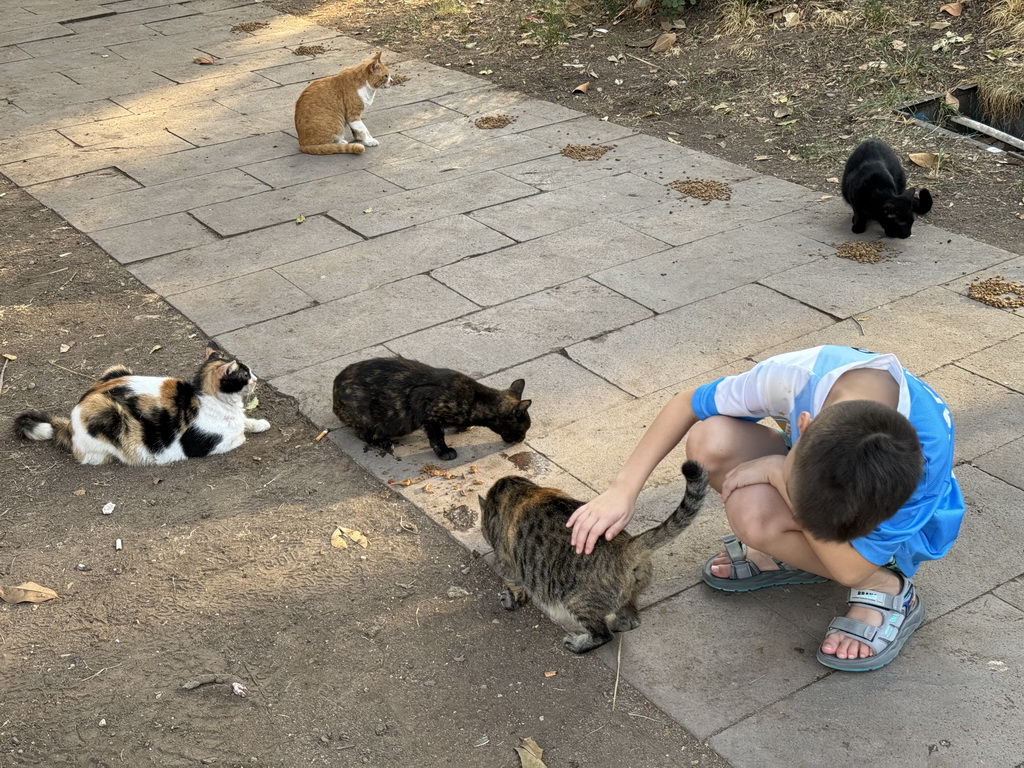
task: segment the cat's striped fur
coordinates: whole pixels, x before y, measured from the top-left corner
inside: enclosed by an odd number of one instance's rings
[[[541,487],[521,476],[507,476],[497,480],[481,503],[483,534],[495,551],[498,572],[506,582],[500,597],[505,608],[512,611],[530,599],[549,616],[571,632],[564,637],[565,648],[581,654],[611,641],[614,631],[627,631],[641,624],[636,600],[652,579],[651,553],[672,540],[689,526],[701,508],[708,488],[707,474],[698,462],[686,461],[681,468],[688,484],[680,505],[664,522],[634,537],[623,531],[610,541],[599,538],[591,555],[577,555],[571,544],[571,533],[565,522],[582,503],[556,489]]]
[[[243,399],[257,381],[248,367],[222,352],[208,349],[206,359],[191,381],[164,377],[136,376],[125,366],[112,367],[82,396],[68,418],[51,416],[38,410],[21,413],[15,420],[15,432],[23,438],[40,441],[51,440],[72,454],[81,464],[103,464],[115,460],[130,465],[162,465],[183,459],[230,451],[244,443],[246,431],[261,432],[271,428],[268,421],[247,418]]]

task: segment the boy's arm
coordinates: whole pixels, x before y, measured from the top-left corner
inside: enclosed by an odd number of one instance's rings
[[[865,559],[849,542],[825,542],[814,538],[805,531],[804,535],[813,551],[828,571],[832,579],[842,584],[849,586],[856,585],[862,588],[869,588],[864,586],[878,571],[880,566]]]
[[[693,389],[676,394],[663,408],[647,430],[607,491],[576,510],[567,523],[572,529],[572,544],[578,553],[592,553],[597,539],[603,534],[608,541],[625,528],[634,513],[636,500],[644,484],[657,465],[682,439],[688,431],[698,420],[692,408]]]

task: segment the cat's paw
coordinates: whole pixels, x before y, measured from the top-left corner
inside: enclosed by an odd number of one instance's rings
[[[457,453],[454,449],[447,447],[439,450],[435,448],[435,455],[440,459],[444,461],[451,461],[457,458]]]
[[[508,611],[514,611],[519,606],[516,599],[509,588],[504,588],[499,593],[499,598],[503,608]]]
[[[856,234],[861,234],[865,232],[866,228],[866,222],[854,222],[852,228],[852,232]]]
[[[367,147],[378,147],[380,142],[376,139],[368,136],[360,141]]]
[[[270,422],[264,419],[256,419],[254,420],[250,419],[246,421],[246,430],[250,432],[257,433],[263,432],[269,430],[271,426]]]
[[[614,617],[614,630],[619,632],[630,631],[640,626],[641,622],[640,616],[634,612],[624,610],[620,610]]]
[[[596,639],[588,632],[567,634],[563,639],[563,644],[566,649],[577,654],[583,654],[605,643]]]

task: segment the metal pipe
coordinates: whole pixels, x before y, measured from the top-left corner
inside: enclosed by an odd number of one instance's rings
[[[977,121],[961,116],[954,116],[950,118],[952,122],[971,128],[1019,149],[1024,150],[1024,141],[1009,134]]]

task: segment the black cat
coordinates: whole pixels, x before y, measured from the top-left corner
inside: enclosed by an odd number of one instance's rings
[[[454,427],[460,429],[479,425],[494,430],[507,444],[524,440],[531,423],[528,411],[531,401],[521,399],[525,384],[523,379],[515,380],[507,390],[494,389],[478,383],[468,376],[452,370],[436,368],[417,361],[398,357],[372,359],[351,364],[341,371],[333,382],[333,410],[341,422],[353,428],[357,436],[369,444],[389,452],[393,450],[392,438],[404,436],[423,426],[435,454],[442,460],[454,460],[458,454],[445,443],[444,427]]]
[[[846,163],[841,185],[843,198],[853,209],[853,222],[852,231],[859,234],[865,231],[868,220],[873,219],[880,223],[888,237],[908,238],[916,215],[924,215],[932,208],[932,199],[928,190],[922,187],[915,195],[915,189],[906,189],[906,176],[899,159],[893,150],[885,143],[877,139],[868,139],[860,144],[853,152]]]

